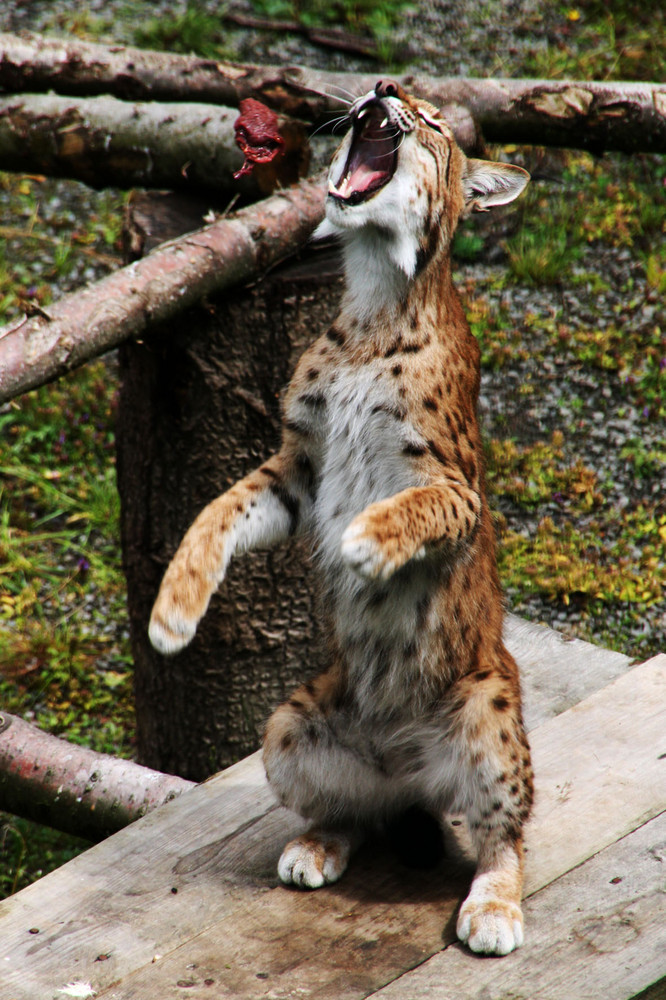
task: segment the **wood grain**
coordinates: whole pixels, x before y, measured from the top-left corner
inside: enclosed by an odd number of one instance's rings
[[[560,714],[580,701],[613,681],[628,670],[632,662],[631,658],[619,652],[611,651],[582,640],[566,636],[546,626],[533,623],[512,614],[506,614],[504,628],[504,641],[520,667],[525,725],[529,731]]]
[[[244,997],[361,998],[420,964],[453,938],[453,917],[471,876],[470,870],[445,863],[435,872],[417,873],[404,870],[375,845],[369,845],[354,860],[346,877],[336,886],[311,894],[276,887],[275,862],[284,841],[299,827],[296,818],[274,806],[256,754],[136,823],[0,905],[0,968],[3,1000],[43,1000],[75,978],[90,981],[100,996],[122,1000],[178,996]],[[537,776],[537,808],[528,833],[527,891],[532,894],[650,820],[666,809],[666,655],[635,668],[578,705],[534,731],[531,737]]]
[[[539,1000],[626,1000],[666,975],[666,812],[530,898],[524,912],[530,931],[525,947],[498,963],[481,960],[456,944],[371,996],[377,1000],[503,1000],[521,997]]]

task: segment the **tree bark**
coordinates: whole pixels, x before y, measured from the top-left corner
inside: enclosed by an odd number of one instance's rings
[[[94,187],[148,187],[210,193],[216,204],[236,193],[247,200],[255,200],[280,186],[292,184],[306,173],[309,160],[305,126],[282,117],[279,126],[287,151],[270,165],[261,165],[250,174],[235,181],[232,174],[242,166],[243,156],[236,145],[233,126],[239,111],[209,104],[122,101],[110,96],[77,99],[53,95],[30,95],[0,98],[0,170],[40,172],[50,176],[74,178]]]
[[[165,246],[145,258],[119,270],[80,291],[69,294],[48,307],[48,316],[40,315],[0,329],[0,403],[47,382],[119,344],[123,340],[143,334],[149,325],[160,323],[212,293],[253,278],[299,248],[307,239],[323,213],[324,191],[321,179],[309,180]]]
[[[135,763],[92,751],[46,733],[17,717],[3,712],[0,716],[0,809],[90,840],[100,840],[188,790],[194,784],[178,777],[154,771]]]
[[[375,86],[377,74],[337,73],[297,66],[285,67],[238,65],[195,57],[153,52],[128,47],[49,39],[36,35],[16,36],[0,33],[0,88],[9,92],[53,89],[61,93],[84,94],[113,93],[123,98],[165,100],[194,100],[236,106],[242,98],[253,97],[286,114],[318,124],[338,115],[345,105],[338,95],[361,94]],[[455,121],[470,118],[477,123],[487,141],[563,146],[601,151],[666,152],[666,84],[488,79],[435,78],[404,73],[396,77],[407,90],[441,107]]]
[[[258,748],[265,718],[293,687],[323,667],[307,554],[302,545],[293,542],[268,552],[256,552],[235,560],[191,643],[180,655],[164,658],[151,647],[147,633],[149,615],[162,576],[183,535],[204,505],[254,468],[280,445],[279,397],[305,344],[329,325],[337,310],[340,291],[335,269],[326,277],[326,251],[311,245],[303,253],[303,260],[282,265],[251,287],[216,296],[121,349],[121,389],[116,433],[124,567],[127,579],[132,651],[134,660],[138,758],[142,763],[198,780]]]

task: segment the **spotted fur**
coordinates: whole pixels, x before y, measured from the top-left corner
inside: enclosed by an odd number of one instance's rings
[[[522,829],[533,799],[529,747],[523,728],[517,666],[502,642],[502,603],[496,568],[493,529],[484,491],[482,451],[476,409],[479,386],[479,354],[451,280],[450,243],[461,215],[514,200],[528,179],[519,168],[466,159],[437,110],[384,81],[351,108],[352,129],[331,164],[325,231],[339,234],[344,248],[346,288],[337,322],[302,356],[285,397],[281,451],[201,512],[167,570],[153,613],[149,635],[159,650],[172,653],[189,641],[233,555],[303,532],[312,539],[331,663],[326,673],[303,685],[268,721],[264,745],[265,771],[280,801],[314,822],[309,833],[286,846],[278,870],[283,881],[313,888],[339,878],[361,831],[417,803],[434,813],[465,812],[478,853],[478,870],[458,920],[458,936],[474,950],[503,955],[521,943]],[[372,148],[391,154],[391,169],[384,168]],[[365,114],[375,117],[364,133]],[[368,179],[378,188],[366,195]]]

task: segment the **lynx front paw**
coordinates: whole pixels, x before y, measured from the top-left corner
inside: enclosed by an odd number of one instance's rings
[[[337,881],[347,867],[351,846],[348,838],[341,834],[312,834],[299,837],[286,845],[278,863],[278,875],[284,884],[293,884],[302,888],[318,888]]]
[[[191,621],[176,609],[163,607],[165,603],[159,597],[153,609],[148,631],[151,643],[156,650],[165,655],[172,655],[178,652],[188,644],[194,636],[199,619]]]
[[[388,579],[397,567],[384,548],[373,536],[366,533],[364,524],[354,521],[346,530],[342,537],[341,549],[343,560],[360,576],[371,579],[375,578]]]
[[[506,955],[523,944],[523,919],[520,907],[514,904],[497,899],[476,903],[468,900],[463,903],[458,918],[456,931],[458,938],[474,952],[501,956]]]

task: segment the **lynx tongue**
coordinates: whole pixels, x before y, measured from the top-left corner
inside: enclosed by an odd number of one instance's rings
[[[353,140],[343,174],[337,184],[330,186],[329,193],[340,200],[358,202],[371,195],[385,185],[391,178],[395,170],[399,131],[395,126],[383,124],[386,116],[380,105],[369,109],[360,123],[355,126]]]

